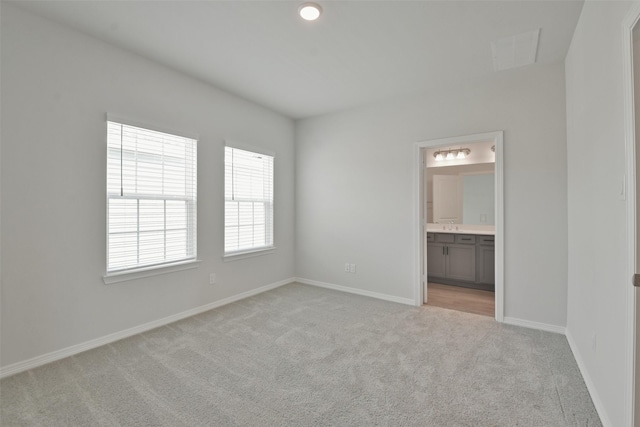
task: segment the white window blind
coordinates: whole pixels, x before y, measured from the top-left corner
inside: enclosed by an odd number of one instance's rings
[[[145,267],[160,266],[176,262],[196,259],[197,155],[196,140],[108,121],[107,214],[107,272],[123,271]]]
[[[225,254],[241,253],[273,247],[273,171],[274,157],[226,146],[225,151]]]

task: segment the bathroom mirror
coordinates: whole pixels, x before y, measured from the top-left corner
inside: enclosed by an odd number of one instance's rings
[[[495,196],[494,163],[489,164],[477,164],[432,168],[427,168],[427,223],[449,223],[473,225],[495,225]]]

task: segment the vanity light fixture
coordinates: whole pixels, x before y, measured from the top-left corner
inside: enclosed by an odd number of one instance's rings
[[[456,160],[456,159],[460,160],[464,159],[469,155],[471,150],[467,148],[458,148],[460,149],[440,150],[436,151],[433,155],[434,155],[436,161],[449,160]]]
[[[322,12],[322,8],[318,4],[314,3],[303,3],[299,8],[299,14],[304,20],[311,21],[318,19]]]

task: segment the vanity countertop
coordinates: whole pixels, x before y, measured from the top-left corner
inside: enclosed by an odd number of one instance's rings
[[[495,235],[495,226],[486,226],[481,225],[477,226],[473,225],[469,225],[451,224],[451,230],[449,224],[427,224],[427,232],[434,233],[468,234],[479,235]]]

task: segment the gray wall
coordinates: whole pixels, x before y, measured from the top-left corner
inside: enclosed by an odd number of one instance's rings
[[[139,325],[294,276],[294,145],[294,121],[149,61],[24,12],[6,3],[2,4],[2,83],[2,248],[2,362],[4,366]],[[198,269],[105,286],[101,278],[105,271],[106,111],[168,129],[187,130],[200,135],[198,146],[198,253],[203,262]],[[223,141],[225,137],[276,152],[275,189],[275,254],[223,264]],[[208,285],[209,272],[216,272],[219,285]]]
[[[460,87],[456,90],[401,99],[335,114],[299,121],[296,130],[296,208],[297,276],[304,278],[405,298],[413,298],[414,256],[414,211],[413,152],[414,142],[504,129],[505,182],[505,316],[562,327],[566,321],[567,248],[566,241],[566,147],[564,65],[557,63],[498,73],[493,80]],[[344,262],[357,263],[357,274],[343,273]]]
[[[625,154],[622,81],[622,21],[629,8],[629,2],[585,2],[566,61],[568,176],[568,246],[569,250],[567,335],[588,383],[592,384],[591,393],[605,425],[624,426],[627,372],[627,288],[630,284],[626,269],[627,249],[626,202],[620,198],[625,168]]]

